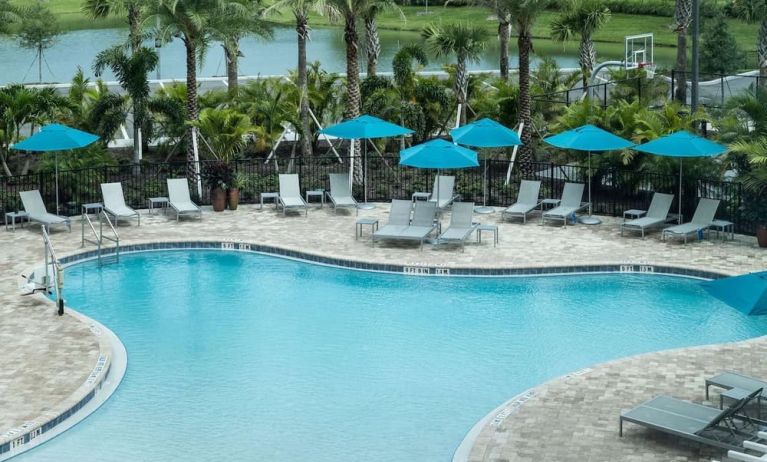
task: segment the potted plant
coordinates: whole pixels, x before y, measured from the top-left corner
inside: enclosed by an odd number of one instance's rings
[[[207,184],[211,189],[211,203],[215,212],[220,212],[226,209],[226,191],[228,187],[232,182],[233,178],[233,172],[231,167],[228,163],[221,161],[215,161],[208,165],[205,172],[204,177]]]
[[[240,198],[240,190],[246,187],[249,181],[249,177],[242,172],[236,172],[233,177],[229,188],[227,191],[227,202],[229,210],[237,210]]]

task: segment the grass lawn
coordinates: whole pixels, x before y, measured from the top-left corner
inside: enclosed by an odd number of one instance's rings
[[[488,9],[477,7],[432,7],[427,15],[423,14],[423,6],[407,6],[403,8],[405,20],[390,12],[383,13],[379,20],[379,29],[419,31],[427,24],[444,22],[467,21],[486,24],[489,32],[494,35],[497,30],[497,24]],[[610,20],[595,37],[596,41],[623,43],[624,36],[649,32],[654,32],[657,46],[676,46],[676,36],[670,30],[671,18],[649,16],[614,14]],[[112,18],[105,20],[94,20],[83,14],[81,10],[82,0],[50,0],[49,4],[53,12],[59,16],[61,25],[64,30],[71,30],[91,28],[120,27],[126,23],[123,18]],[[756,46],[757,25],[735,20],[729,20],[730,28],[743,50],[754,50]],[[534,33],[537,38],[549,38],[549,25],[557,13],[552,11],[547,11],[541,16],[534,29]],[[289,14],[281,14],[271,18],[275,23],[293,26],[293,16]],[[311,19],[311,24],[315,26],[329,26],[327,19],[314,14]],[[14,3],[23,4],[27,0],[10,0]]]

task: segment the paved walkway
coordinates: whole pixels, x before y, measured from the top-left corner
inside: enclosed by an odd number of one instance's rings
[[[205,213],[202,221],[187,219],[178,223],[162,215],[143,213],[141,228],[132,223],[118,228],[123,244],[164,240],[216,240],[233,239],[282,247],[334,257],[385,263],[463,267],[513,267],[621,263],[665,264],[737,274],[767,267],[767,252],[756,247],[755,238],[740,237],[735,241],[724,242],[709,240],[684,245],[659,241],[658,232],[645,238],[619,236],[618,219],[609,219],[601,226],[539,226],[536,219],[526,225],[499,223],[500,243],[495,249],[488,234],[481,245],[467,245],[464,253],[456,248],[426,248],[419,252],[417,245],[380,243],[373,248],[368,238],[354,240],[355,214],[343,211],[337,215],[327,208],[310,210],[308,218],[290,213],[285,217],[268,204],[263,210],[247,205],[234,212]],[[95,364],[99,353],[98,343],[85,325],[71,316],[57,317],[53,306],[19,294],[19,275],[40,263],[44,254],[38,227],[28,227],[11,232],[0,232],[0,343],[4,348],[5,365],[0,371],[0,434],[38,416],[69,396],[83,383]],[[605,412],[592,415],[577,427],[553,426],[559,418],[541,419],[539,428],[528,421],[523,431],[516,431],[512,421],[483,435],[484,447],[477,446],[472,460],[544,460],[530,451],[540,451],[545,438],[557,436],[565,447],[575,439],[585,448],[589,439],[609,441],[599,447],[630,453],[636,431],[631,431],[623,441],[614,437],[618,408],[610,408],[605,398]],[[713,354],[704,349],[686,353],[662,353],[691,363],[678,369],[696,372],[669,374],[678,367],[655,370],[639,365],[625,371],[621,365],[605,375],[611,382],[600,381],[601,374],[589,374],[578,380],[593,381],[595,390],[603,391],[614,382],[616,403],[636,402],[658,390],[668,390],[683,382],[694,399],[702,374],[700,364],[708,364],[707,372],[719,368],[709,357],[721,356],[725,362],[739,356]],[[588,388],[572,387],[565,393],[556,393],[563,401],[547,401],[557,415],[576,414],[574,404],[592,399]],[[80,251],[80,227],[76,222],[71,233],[59,230],[53,233],[52,238],[59,256]],[[385,205],[370,211],[361,211],[359,216],[374,216],[385,222],[388,209]],[[662,455],[655,459],[635,449],[636,460],[670,460]],[[497,223],[500,213],[476,217],[486,223]],[[711,351],[737,349],[750,351],[747,345],[712,347]],[[580,460],[616,460],[613,454],[590,458],[577,457]],[[517,416],[534,410],[532,400]],[[636,383],[623,379],[625,374],[636,374]],[[595,430],[597,423],[604,423],[606,433]],[[575,452],[562,450],[571,459]]]

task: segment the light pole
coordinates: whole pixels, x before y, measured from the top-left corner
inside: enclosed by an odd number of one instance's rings
[[[158,59],[157,61],[156,72],[156,79],[159,81],[161,78],[160,56],[160,51],[162,44],[160,39],[159,38],[155,38],[155,47]]]

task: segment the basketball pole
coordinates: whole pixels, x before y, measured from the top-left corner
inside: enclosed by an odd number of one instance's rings
[[[698,105],[699,69],[699,36],[700,14],[700,7],[699,0],[692,0],[692,25],[691,29],[692,49],[692,58],[691,99],[691,112],[694,113],[697,109]]]

